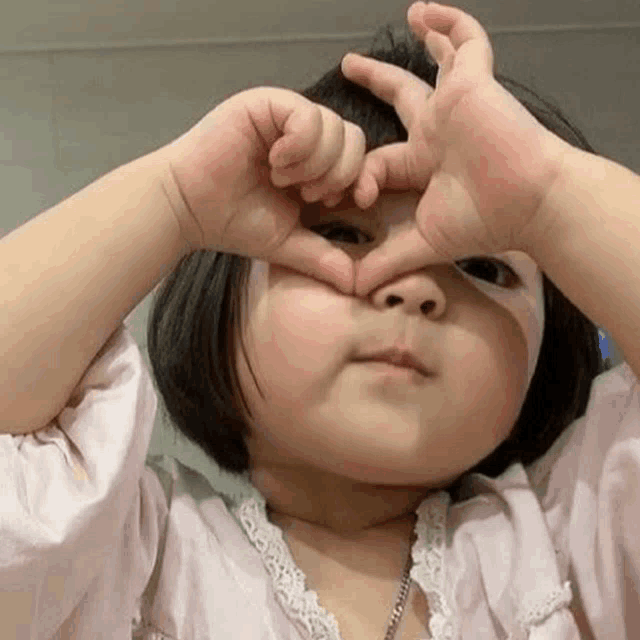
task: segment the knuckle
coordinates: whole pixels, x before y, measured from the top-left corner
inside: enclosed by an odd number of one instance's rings
[[[324,119],[324,114],[322,106],[315,103],[311,103],[309,111],[309,116],[313,122],[313,123],[317,125],[321,125]]]
[[[363,168],[363,172],[365,171],[376,177],[380,174],[380,162],[378,157],[374,155],[369,155],[371,156],[366,157]]]
[[[366,135],[359,127],[356,136],[356,141],[359,159],[360,158],[362,162],[366,155],[367,143]]]
[[[332,170],[313,182],[311,184],[314,191],[321,194],[325,195],[337,190],[339,186],[339,182],[336,171]]]
[[[352,122],[345,121],[345,127],[347,131],[349,136],[359,143],[364,142],[366,139],[364,132],[360,126]]]
[[[331,148],[334,162],[335,158],[341,156],[344,150],[345,144],[347,140],[347,136],[345,128],[345,121],[338,117],[338,121],[335,121],[332,133],[332,139],[333,137]]]
[[[328,136],[335,141],[339,141],[344,139],[344,126],[345,122],[337,113],[327,108],[325,112],[326,116],[326,121]]]
[[[275,185],[279,187],[288,186],[292,184],[298,183],[303,181],[308,173],[306,160],[284,168],[280,168],[272,170],[272,179]]]

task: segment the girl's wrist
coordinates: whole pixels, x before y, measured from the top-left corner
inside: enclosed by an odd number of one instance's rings
[[[548,243],[550,234],[557,233],[560,227],[564,225],[562,217],[571,213],[561,204],[562,198],[562,192],[566,192],[566,183],[571,180],[570,174],[576,162],[584,161],[576,158],[586,153],[571,145],[557,136],[550,133],[546,155],[551,168],[548,173],[550,177],[547,187],[542,188],[540,202],[534,215],[523,231],[520,237],[520,249],[526,253],[537,262],[540,261],[535,257],[545,253],[545,248]]]
[[[202,241],[202,233],[195,219],[192,215],[190,209],[173,171],[171,160],[172,146],[168,145],[137,159],[141,166],[147,164],[154,167],[157,172],[157,179],[163,195],[161,209],[162,215],[168,216],[175,224],[175,228],[178,234],[177,241],[182,248],[182,254],[187,255],[193,251],[205,248]]]

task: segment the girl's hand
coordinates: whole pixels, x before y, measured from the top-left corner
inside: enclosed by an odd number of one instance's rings
[[[326,239],[302,227],[299,220],[300,208],[307,202],[322,200],[328,206],[336,205],[361,171],[366,146],[364,133],[359,127],[342,119],[334,112],[286,89],[261,87],[237,93],[211,111],[189,131],[165,147],[172,172],[185,204],[177,214],[183,235],[194,249],[206,249],[248,256],[279,264],[329,283],[346,293],[353,290],[354,266],[350,257]]]
[[[405,69],[355,54],[346,54],[341,68],[347,78],[367,88],[382,100],[394,106],[408,134],[408,141],[381,147],[367,154],[362,172],[354,188],[354,201],[363,209],[372,205],[382,189],[414,189],[423,194],[416,211],[416,230],[397,238],[393,247],[371,251],[363,260],[357,275],[356,294],[364,295],[387,278],[431,264],[452,262],[459,258],[515,250],[526,251],[525,237],[550,186],[560,171],[563,154],[568,145],[545,128],[507,91],[493,78],[493,55],[488,35],[475,19],[457,8],[431,3],[416,2],[408,9],[408,22],[414,33],[423,40],[439,66],[435,89]]]

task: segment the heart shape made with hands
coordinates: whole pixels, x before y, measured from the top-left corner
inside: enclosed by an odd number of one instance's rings
[[[529,253],[533,232],[546,226],[537,217],[546,193],[559,174],[568,145],[540,124],[493,76],[493,54],[489,37],[478,21],[458,8],[432,3],[416,2],[408,10],[408,22],[415,35],[421,38],[439,65],[435,89],[406,69],[357,54],[347,54],[342,60],[342,71],[347,78],[365,88],[394,108],[408,134],[407,141],[378,147],[366,155],[361,171],[353,186],[354,202],[363,209],[369,208],[383,190],[415,190],[422,195],[416,210],[416,226],[366,255],[354,275],[353,291],[357,295],[365,295],[391,277],[432,264],[452,263],[465,257],[515,251]]]

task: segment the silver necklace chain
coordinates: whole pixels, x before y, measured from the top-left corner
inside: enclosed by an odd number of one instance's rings
[[[409,555],[404,572],[401,586],[399,592],[398,598],[392,612],[391,620],[383,640],[393,640],[406,604],[407,599],[410,588],[410,570],[412,565],[411,548],[414,538],[412,534],[412,536]]]
[[[408,559],[404,570],[403,577],[397,600],[393,609],[390,622],[383,640],[392,640],[395,636],[397,629],[405,607],[410,588],[410,572],[412,565],[411,549],[415,540],[415,532],[412,532],[410,543],[410,547]]]

